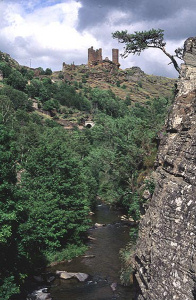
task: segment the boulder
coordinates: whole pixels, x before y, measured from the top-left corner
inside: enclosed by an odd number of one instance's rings
[[[88,277],[90,275],[83,273],[79,273],[81,272],[76,273],[64,271],[56,271],[56,275],[58,275],[60,279],[65,279],[65,280],[67,279],[76,278],[81,282],[85,281]]]
[[[110,286],[112,290],[112,291],[116,291],[117,286],[117,282],[116,284],[115,282],[110,285]]]
[[[94,223],[95,228],[99,228],[105,226],[106,224],[95,223],[95,225]]]
[[[149,190],[147,189],[145,190],[144,191],[142,195],[142,197],[146,200],[148,200],[151,196],[151,194]]]

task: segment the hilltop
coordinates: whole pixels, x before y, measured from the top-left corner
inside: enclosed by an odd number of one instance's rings
[[[75,66],[74,64],[70,65],[64,64],[62,72],[60,72],[64,79],[73,84],[81,86],[81,82],[83,86],[94,88],[97,87],[104,90],[111,90],[115,95],[124,100],[129,97],[131,101],[143,103],[151,98],[161,97],[171,97],[173,92],[174,86],[176,79],[168,78],[160,76],[148,75],[143,72],[139,67],[134,67],[126,69],[125,70],[113,68],[113,66],[109,64],[106,66],[95,66],[91,68],[86,65]],[[54,72],[52,76],[54,80],[57,80],[59,76],[59,72]]]
[[[114,68],[110,61],[106,62],[104,64],[91,67],[87,64],[77,65],[71,64],[71,65],[63,63],[62,71],[52,72],[49,76],[54,82],[61,81],[65,81],[74,86],[79,90],[85,87],[93,88],[97,87],[104,90],[111,90],[115,95],[124,100],[129,97],[131,101],[143,103],[147,100],[158,97],[172,97],[175,83],[176,83],[176,79],[159,76],[145,74],[139,67],[126,68],[125,70]],[[35,69],[19,65],[19,63],[12,58],[6,53],[0,52],[0,60],[6,62],[9,66],[18,70],[25,68],[34,72],[34,76],[43,79],[43,68],[35,68]]]
[[[36,110],[43,119],[52,119],[68,129],[76,126],[82,129],[86,120],[93,120],[97,105],[97,101],[92,94],[95,89],[102,91],[100,96],[104,104],[103,111],[110,110],[109,114],[113,115],[114,106],[109,99],[115,97],[115,110],[121,110],[123,102],[127,107],[131,107],[136,103],[143,105],[148,101],[161,97],[169,99],[173,98],[176,80],[164,77],[145,74],[138,66],[123,70],[118,65],[114,63],[107,58],[99,63],[92,66],[89,64],[75,65],[74,63],[70,65],[63,63],[61,71],[52,72],[48,67],[45,71],[40,67],[35,69],[24,66],[22,66],[7,54],[0,52],[0,88],[8,84],[15,88],[25,92],[33,103],[34,110]],[[60,89],[67,89],[65,90],[60,92]],[[11,78],[8,76],[12,73]],[[13,70],[17,70],[14,74]]]

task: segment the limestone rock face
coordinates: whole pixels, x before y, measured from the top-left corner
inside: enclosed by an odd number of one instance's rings
[[[178,87],[179,90],[178,95],[183,95],[196,89],[196,38],[190,38],[188,39],[187,39],[184,45],[184,50],[183,59],[185,63],[181,65],[181,78],[179,82]]]
[[[190,38],[185,43],[184,59],[185,63],[182,67],[181,76],[178,85],[178,93],[168,119],[166,126],[166,134],[162,139],[160,144],[157,162],[156,176],[157,180],[155,191],[145,215],[140,224],[140,232],[135,255],[134,256],[133,263],[140,289],[140,293],[136,298],[142,300],[191,300],[196,299],[196,244],[195,240],[196,226],[196,38]]]

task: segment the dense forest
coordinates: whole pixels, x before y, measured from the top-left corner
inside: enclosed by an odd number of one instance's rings
[[[33,71],[25,67],[13,68],[6,57],[0,56],[0,69],[3,75],[3,79],[0,83],[0,229],[0,249],[1,253],[0,272],[0,300],[8,300],[20,292],[27,277],[39,268],[48,264],[53,261],[66,259],[81,254],[86,248],[85,243],[87,230],[90,226],[89,212],[95,208],[96,204],[100,200],[123,209],[135,221],[139,221],[143,206],[142,191],[141,186],[145,183],[152,192],[154,184],[149,175],[155,160],[158,140],[157,135],[163,126],[166,115],[172,99],[164,98],[148,99],[145,104],[132,103],[130,99],[121,99],[109,90],[102,90],[98,88],[90,88],[82,83],[71,83],[63,79],[62,73],[57,82],[51,82],[51,69],[41,70],[43,77],[35,76]],[[66,131],[58,122],[57,112],[65,119],[75,112],[92,116],[95,127],[79,129],[77,125]],[[49,113],[49,117],[45,117],[32,107],[32,102],[34,98],[37,102],[40,108]]]

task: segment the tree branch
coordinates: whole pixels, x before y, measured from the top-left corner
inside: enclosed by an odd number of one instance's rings
[[[180,72],[180,67],[179,67],[177,62],[173,55],[169,54],[165,49],[166,43],[164,40],[164,33],[163,35],[164,30],[160,29],[156,30],[152,29],[148,31],[136,32],[133,34],[128,34],[127,30],[123,31],[117,31],[112,34],[113,38],[117,38],[120,43],[125,43],[124,52],[124,53],[120,55],[125,58],[131,53],[135,55],[135,54],[140,55],[141,52],[148,48],[154,48],[161,49],[165,55],[169,57],[171,61],[178,73]],[[175,56],[181,59],[182,59],[182,50],[183,49],[179,48],[175,50],[176,55]]]

